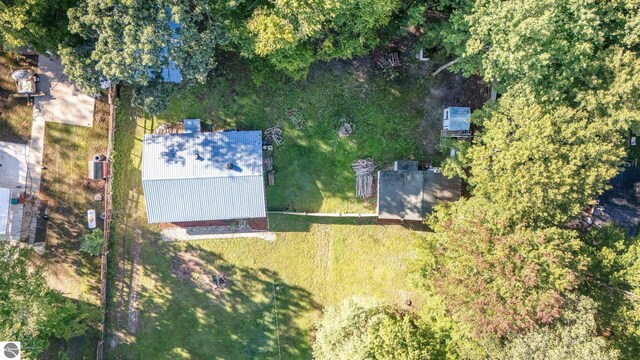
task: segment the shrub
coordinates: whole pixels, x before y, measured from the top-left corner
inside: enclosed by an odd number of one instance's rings
[[[81,243],[80,247],[81,251],[85,252],[91,255],[96,256],[100,255],[102,251],[103,243],[104,239],[104,235],[103,230],[97,229],[92,232],[81,237],[80,242]]]

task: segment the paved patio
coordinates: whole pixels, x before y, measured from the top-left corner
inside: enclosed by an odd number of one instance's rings
[[[34,116],[50,122],[62,123],[71,125],[92,127],[93,123],[95,100],[93,97],[84,93],[75,86],[63,72],[63,67],[59,59],[51,58],[40,55],[38,58],[38,72],[40,80],[38,87],[46,95],[36,98],[34,105]]]

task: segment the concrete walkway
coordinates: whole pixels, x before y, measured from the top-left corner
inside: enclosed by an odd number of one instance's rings
[[[38,72],[40,81],[37,89],[46,95],[35,98],[34,103],[31,136],[28,146],[28,174],[26,184],[26,193],[35,198],[39,198],[44,151],[45,123],[47,121],[79,126],[93,127],[95,100],[92,96],[87,95],[79,90],[68,78],[63,72],[63,67],[59,59],[51,59],[46,56],[38,55]],[[33,211],[29,237],[32,243],[34,239],[38,212]]]
[[[179,227],[167,229],[161,231],[161,236],[164,241],[181,241],[198,240],[219,239],[242,238],[260,238],[269,241],[276,241],[276,233],[265,231],[252,231],[251,229],[222,227],[221,226],[213,227],[202,226],[202,227],[181,228]]]

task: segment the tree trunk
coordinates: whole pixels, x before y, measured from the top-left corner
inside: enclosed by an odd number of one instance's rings
[[[435,71],[432,74],[433,77],[437,76],[440,72],[453,65],[461,61],[463,59],[460,57],[457,58],[445,64],[440,67]]]

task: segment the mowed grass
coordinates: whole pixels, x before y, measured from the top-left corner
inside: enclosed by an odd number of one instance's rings
[[[421,125],[425,117],[424,100],[430,78],[414,79],[406,75],[390,81],[371,71],[362,75],[347,70],[335,75],[332,71],[314,71],[306,81],[270,80],[268,85],[257,86],[248,74],[249,70],[239,62],[225,68],[224,76],[215,78],[205,85],[192,86],[181,90],[170,102],[169,109],[158,117],[159,121],[178,122],[185,118],[200,118],[215,129],[264,130],[273,126],[280,126],[284,131],[284,144],[276,147],[274,156],[275,186],[268,188],[268,209],[316,212],[353,212],[368,213],[375,212],[375,200],[364,202],[355,200],[355,177],[351,165],[355,159],[372,159],[380,169],[390,166],[394,160],[410,158],[425,161],[434,160],[436,149],[423,147],[423,140],[434,133],[427,134]],[[339,137],[338,131],[346,121],[353,126],[351,137]],[[289,114],[292,109],[303,119],[300,127],[295,126]]]
[[[342,221],[333,224],[312,222],[305,218],[273,216],[269,218],[278,237],[273,243],[257,239],[214,240],[183,243],[166,243],[156,238],[148,239],[142,246],[139,260],[141,268],[137,296],[137,331],[131,344],[119,346],[112,358],[243,359],[265,358],[310,359],[314,323],[320,318],[323,307],[337,304],[352,296],[372,297],[402,306],[410,298],[415,306],[420,304],[410,284],[408,266],[414,256],[412,249],[420,234],[397,226],[382,226]],[[223,291],[211,288],[217,274],[224,274],[228,285]]]
[[[173,98],[169,111],[154,119],[129,106],[129,94],[125,91],[119,107],[115,142],[114,213],[114,230],[111,247],[110,296],[108,322],[107,356],[111,358],[246,359],[261,358],[310,359],[315,324],[325,307],[335,305],[352,296],[373,297],[403,306],[407,298],[419,309],[421,301],[410,281],[410,267],[421,233],[401,226],[381,226],[359,219],[324,219],[277,215],[269,216],[271,230],[277,233],[277,240],[236,239],[165,243],[159,237],[159,229],[146,223],[140,171],[142,138],[161,122],[199,116],[217,128],[261,129],[278,124],[285,129],[285,142],[275,153],[276,186],[268,191],[269,208],[315,211],[375,211],[374,203],[364,203],[355,197],[351,162],[356,158],[371,157],[382,166],[399,157],[429,156],[421,149],[417,125],[421,119],[419,106],[412,104],[421,85],[410,85],[399,96],[393,84],[359,84],[353,75],[335,76],[329,72],[304,83],[282,83],[280,87],[256,88],[248,77],[238,74],[215,80],[209,86],[186,89]],[[285,116],[290,107],[299,110],[307,120],[303,129],[296,129]],[[340,138],[337,134],[344,115],[355,129],[351,138]],[[224,290],[215,290],[212,286],[221,273],[229,282]]]
[[[16,69],[30,67],[35,70],[36,66],[35,61],[31,61],[18,54],[4,52],[0,52],[0,141],[4,141],[16,143],[27,143],[30,137],[33,107],[27,105],[27,98],[14,96],[17,90],[16,85],[11,75]]]
[[[83,308],[91,314],[91,319],[95,321],[85,335],[69,342],[55,341],[47,353],[47,358],[58,358],[61,351],[74,358],[91,358],[95,356],[95,348],[98,338],[98,326],[100,310],[100,257],[94,257],[80,251],[80,237],[88,232],[86,211],[94,208],[99,215],[103,211],[104,203],[94,201],[94,194],[104,194],[104,180],[88,180],[87,162],[96,154],[105,153],[107,146],[108,121],[108,104],[97,102],[93,128],[53,123],[46,123],[41,191],[44,206],[49,216],[49,220],[38,219],[37,241],[46,241],[46,250],[44,256],[34,256],[45,268],[45,278],[50,287],[67,297],[87,305]]]

